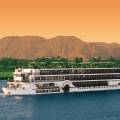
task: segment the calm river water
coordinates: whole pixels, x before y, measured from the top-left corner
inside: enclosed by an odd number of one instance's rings
[[[0,120],[119,120],[120,118],[120,91],[108,91],[104,92],[97,92],[79,93],[61,94],[53,95],[25,96],[9,96],[7,97],[3,96],[0,92]],[[7,81],[0,81],[0,86],[5,85]]]

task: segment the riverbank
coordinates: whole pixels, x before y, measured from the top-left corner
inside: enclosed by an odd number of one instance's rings
[[[0,71],[0,80],[7,80],[12,79],[13,75],[12,76],[13,71]]]
[[[114,58],[112,57],[104,59],[100,57],[93,57],[89,59],[90,60],[84,62],[82,57],[77,57],[73,59],[69,59],[58,56],[59,57],[51,57],[47,58],[45,57],[37,58],[33,60],[24,60],[12,58],[1,58],[0,61],[0,78],[1,80],[5,79],[3,80],[8,80],[12,78],[13,76],[12,74],[16,67],[17,68],[33,68],[44,69],[49,68],[49,69],[66,68],[120,68],[120,58]]]

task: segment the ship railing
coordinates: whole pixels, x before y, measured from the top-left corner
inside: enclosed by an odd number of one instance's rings
[[[36,90],[43,89],[58,89],[60,87],[56,86],[53,86],[49,87],[51,86],[47,87],[41,86],[39,88],[38,86]]]
[[[103,88],[111,88],[119,86],[120,85],[110,85],[106,86],[97,86],[85,87],[76,87],[79,89],[90,89]]]

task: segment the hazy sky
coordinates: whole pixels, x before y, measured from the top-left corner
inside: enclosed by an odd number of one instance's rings
[[[120,42],[120,0],[0,0],[0,37],[2,37],[8,35],[38,35],[43,36],[48,38],[61,35],[73,35],[78,37],[84,40],[85,41],[93,41],[116,42]]]

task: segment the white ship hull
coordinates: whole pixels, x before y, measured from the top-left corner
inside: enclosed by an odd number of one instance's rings
[[[12,89],[14,88],[7,88],[3,87],[2,89],[4,93],[4,95],[38,95],[42,94],[40,95],[45,94],[50,94],[63,93],[68,93],[66,92],[64,92],[62,88],[61,87],[59,92],[55,92],[49,91],[42,93],[36,93],[36,89],[34,89],[30,84],[30,87],[24,89],[20,88]],[[70,87],[69,91],[68,92],[86,92],[95,91],[99,91],[114,90],[119,90],[120,89],[120,85],[110,85],[112,86],[107,86],[93,87],[78,87],[80,88],[74,87]],[[29,84],[28,85],[29,87]]]

